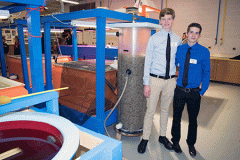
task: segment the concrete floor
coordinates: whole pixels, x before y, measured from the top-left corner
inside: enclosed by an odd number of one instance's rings
[[[188,117],[186,109],[184,110],[182,120],[182,128],[181,130],[182,134],[180,143],[183,153],[179,154],[175,153],[174,151],[170,151],[164,148],[164,146],[158,142],[159,132],[159,108],[156,112],[154,118],[154,124],[152,128],[152,131],[146,152],[143,154],[139,154],[137,151],[137,147],[140,141],[140,137],[130,137],[122,136],[123,150],[123,158],[130,160],[186,160],[190,159],[203,160],[236,160],[240,159],[240,120],[239,116],[240,112],[240,86],[236,86],[229,84],[223,84],[211,82],[208,90],[202,98],[200,112],[198,118],[198,137],[197,142],[195,145],[197,152],[196,158],[192,158],[189,154],[188,147],[186,143],[187,134],[188,126]],[[172,113],[172,107],[171,105],[169,116],[167,136],[170,140],[171,137]],[[116,138],[116,134],[113,128],[113,124],[107,128],[111,137]]]
[[[154,117],[154,124],[152,128],[152,131],[146,152],[143,154],[139,154],[137,151],[137,147],[140,141],[140,137],[130,137],[122,136],[121,140],[123,144],[123,159],[132,160],[186,160],[190,159],[203,160],[236,160],[240,159],[240,90],[240,86],[237,86],[229,84],[224,84],[211,82],[209,88],[205,94],[202,98],[200,112],[198,118],[198,137],[197,142],[195,146],[197,151],[197,155],[194,159],[189,155],[188,148],[186,142],[188,126],[188,116],[185,108],[182,119],[182,137],[180,143],[183,152],[182,154],[178,154],[173,151],[166,150],[163,145],[158,142],[159,132],[159,111],[159,107],[157,110]],[[171,136],[172,114],[172,105],[170,109],[167,133],[167,136],[170,140]],[[109,133],[112,138],[116,138],[116,133],[113,129],[114,125],[110,125],[112,126],[107,127]]]

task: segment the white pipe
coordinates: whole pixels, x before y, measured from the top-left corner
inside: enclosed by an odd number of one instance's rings
[[[61,7],[61,13],[64,13],[64,5],[62,0],[59,0]]]

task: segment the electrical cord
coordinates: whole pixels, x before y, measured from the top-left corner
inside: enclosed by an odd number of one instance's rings
[[[51,15],[52,17],[58,21],[63,24],[70,25],[72,23],[65,23],[63,22],[53,15]]]
[[[125,84],[122,92],[118,100],[114,106],[111,111],[107,116],[104,122],[104,127],[106,132],[109,138],[110,137],[111,137],[108,132],[106,126],[106,122],[107,120],[116,108],[122,97],[125,91],[128,81],[128,78],[129,72],[126,78]]]

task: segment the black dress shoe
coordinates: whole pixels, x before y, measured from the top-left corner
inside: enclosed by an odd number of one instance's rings
[[[159,142],[163,144],[164,144],[165,148],[169,150],[172,150],[173,148],[173,146],[171,142],[164,136],[159,136]]]
[[[194,157],[196,156],[196,150],[194,146],[195,145],[191,145],[187,146],[189,147],[189,154]]]
[[[179,144],[180,143],[173,143],[173,148],[176,153],[182,153],[182,150]]]
[[[142,154],[146,151],[146,147],[148,142],[148,140],[145,140],[143,138],[138,146],[138,153],[142,153]]]

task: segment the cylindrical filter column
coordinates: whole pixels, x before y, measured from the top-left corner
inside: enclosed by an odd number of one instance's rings
[[[122,124],[121,128],[116,129],[118,133],[119,131],[122,135],[131,136],[137,136],[142,134],[143,122],[146,109],[146,99],[143,93],[144,87],[143,83],[144,65],[146,49],[148,41],[151,35],[151,29],[154,27],[159,28],[159,25],[151,24],[147,24],[152,26],[147,26],[146,23],[130,23],[126,24],[122,24],[120,27],[119,34],[118,63],[118,99],[123,91],[126,81],[126,77],[128,76],[127,86],[123,95],[118,105],[118,123]]]

